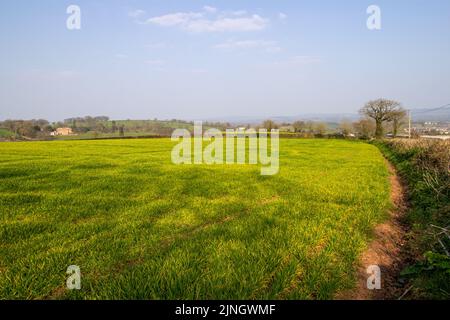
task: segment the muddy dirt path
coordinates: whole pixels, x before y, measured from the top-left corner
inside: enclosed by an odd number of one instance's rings
[[[394,206],[389,212],[390,216],[387,221],[377,226],[374,231],[374,238],[366,250],[361,256],[358,271],[357,287],[353,289],[339,294],[335,297],[338,299],[363,300],[375,300],[398,299],[405,292],[405,288],[404,284],[398,282],[398,277],[405,264],[407,257],[405,250],[407,228],[403,221],[404,216],[408,208],[406,194],[407,194],[405,185],[401,180],[397,173],[395,168],[389,163],[387,163],[390,172],[391,194],[391,200]],[[381,290],[369,290],[367,287],[367,279],[370,275],[367,272],[367,268],[371,265],[378,265],[381,270]]]

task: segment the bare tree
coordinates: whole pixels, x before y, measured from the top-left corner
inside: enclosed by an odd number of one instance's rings
[[[406,123],[404,122],[407,112],[403,108],[399,108],[397,111],[393,111],[391,115],[392,127],[392,133],[394,137],[396,137],[401,126],[402,126]]]
[[[274,121],[270,120],[265,120],[262,125],[262,127],[268,130],[269,131],[271,131],[273,129],[277,129],[278,127],[278,126]]]
[[[307,121],[305,124],[305,130],[309,133],[314,133],[314,131],[315,123],[312,121]]]
[[[299,133],[303,132],[306,128],[305,122],[301,121],[295,121],[292,125],[294,128],[295,132],[299,132]]]
[[[321,137],[325,135],[327,131],[328,127],[326,123],[323,122],[319,122],[314,125],[314,131],[317,136]]]
[[[353,123],[353,126],[355,130],[360,138],[367,139],[373,137],[373,136],[375,129],[375,124],[373,120],[371,119],[362,119],[358,121]]]
[[[116,121],[113,120],[112,123],[112,129],[111,127],[112,133],[116,133],[117,129],[117,125]]]
[[[350,121],[346,120],[342,120],[339,126],[339,128],[340,130],[344,136],[346,136],[350,135],[353,131],[352,125]]]
[[[376,129],[375,130],[375,134],[376,138],[382,138],[383,134],[383,123],[391,121],[394,113],[400,111],[400,103],[396,101],[384,99],[379,99],[377,100],[370,101],[360,110],[360,114],[371,118],[375,120]]]

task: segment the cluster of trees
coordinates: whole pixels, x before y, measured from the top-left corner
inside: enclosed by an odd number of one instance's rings
[[[328,132],[329,128],[328,129],[328,124],[324,122],[302,121],[295,121],[292,125],[293,128],[296,133],[300,133],[308,135],[312,135],[323,136]]]
[[[269,119],[264,121],[259,127],[266,129],[269,131],[273,129],[279,129],[285,127],[291,127],[295,133],[301,134],[304,136],[323,136],[329,131],[328,124],[324,122],[302,121],[296,121],[293,123],[284,123],[278,124],[274,121]]]
[[[340,124],[341,132],[345,135],[347,132],[352,133],[359,137],[363,139],[369,139],[373,137],[375,133],[375,123],[372,119],[368,118],[363,118],[359,120],[350,124],[349,126],[348,122],[345,122],[345,121]]]
[[[42,137],[48,135],[54,130],[52,125],[48,121],[44,119],[34,119],[32,120],[7,120],[0,122],[0,128],[6,129],[12,133],[15,137],[22,136],[32,138]]]
[[[394,138],[399,134],[400,130],[406,123],[407,111],[403,108],[399,102],[393,100],[377,99],[368,102],[360,111],[360,113],[363,118],[353,124],[345,121],[340,124],[341,131],[345,136],[352,132],[362,138],[370,138],[374,137],[378,138],[382,138],[386,132],[391,133]]]
[[[375,132],[374,134],[376,138],[381,138],[384,134],[384,129],[386,124],[390,124],[392,128],[392,133],[394,137],[398,135],[399,128],[404,125],[406,116],[407,114],[406,110],[402,108],[400,103],[393,100],[381,99],[380,99],[370,101],[360,110],[360,114],[363,116],[373,120],[375,123]]]
[[[219,130],[224,131],[233,127],[229,122],[213,122],[205,121],[207,122],[203,122],[203,127],[208,128],[215,128]],[[250,127],[250,125],[246,126],[249,127]]]
[[[374,137],[379,138],[383,137],[385,131],[390,132],[394,137],[398,135],[401,127],[405,125],[407,112],[402,108],[400,103],[396,101],[383,99],[369,101],[360,111],[362,118],[355,122],[344,120],[340,123],[336,131],[333,135],[338,134],[346,137],[351,136],[367,139]],[[325,136],[329,130],[328,124],[323,122],[303,121],[296,121],[292,124],[288,123],[278,124],[272,120],[266,120],[260,126],[268,130],[275,129],[282,127],[292,127],[294,132],[306,136]]]
[[[64,122],[56,124],[59,127],[70,127],[74,133],[81,134],[89,132],[93,132],[96,134],[117,134],[120,136],[124,136],[126,132],[143,133],[148,133],[162,135],[170,135],[177,128],[190,125],[194,123],[174,119],[162,121],[157,119],[149,120],[111,120],[105,116],[93,117],[87,116],[83,117],[65,119]]]
[[[58,122],[53,125],[56,127],[70,127],[74,133],[78,133],[79,134],[93,131],[91,132],[108,133],[112,131],[108,123],[110,118],[106,116],[99,116],[95,117],[87,116],[85,117],[78,117],[65,119],[63,122]]]
[[[78,117],[65,119],[65,120],[52,123],[44,119],[24,120],[6,120],[0,122],[0,127],[11,132],[11,137],[18,138],[45,139],[49,137],[52,132],[59,128],[69,127],[76,134],[92,133],[96,136],[103,134],[111,134],[121,136],[125,136],[127,132],[156,134],[159,135],[170,136],[174,130],[181,127],[188,128],[192,126],[193,122],[182,121],[176,119],[161,121],[157,119],[149,120],[111,120],[105,116],[101,116],[95,117],[88,116],[84,117]],[[227,124],[211,123],[210,125],[218,125],[219,128]]]

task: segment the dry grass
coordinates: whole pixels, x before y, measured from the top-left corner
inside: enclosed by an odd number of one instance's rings
[[[431,189],[437,198],[449,196],[450,188],[450,140],[415,139],[411,140],[399,139],[396,139],[385,142],[390,147],[397,153],[411,156],[412,164],[417,171],[422,175],[423,183]]]

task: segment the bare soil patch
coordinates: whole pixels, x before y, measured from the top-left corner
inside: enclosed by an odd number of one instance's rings
[[[405,283],[399,282],[399,274],[405,265],[408,258],[406,243],[407,228],[404,222],[404,217],[408,209],[407,194],[406,186],[402,181],[398,175],[395,168],[389,163],[387,163],[390,173],[391,195],[391,200],[394,206],[389,212],[390,216],[387,221],[377,226],[374,231],[374,239],[360,258],[358,269],[357,287],[352,290],[339,293],[336,297],[337,299],[360,300],[388,300],[400,298],[405,291]],[[381,270],[381,290],[369,290],[367,287],[367,280],[370,275],[367,272],[367,268],[371,265],[378,265]]]

